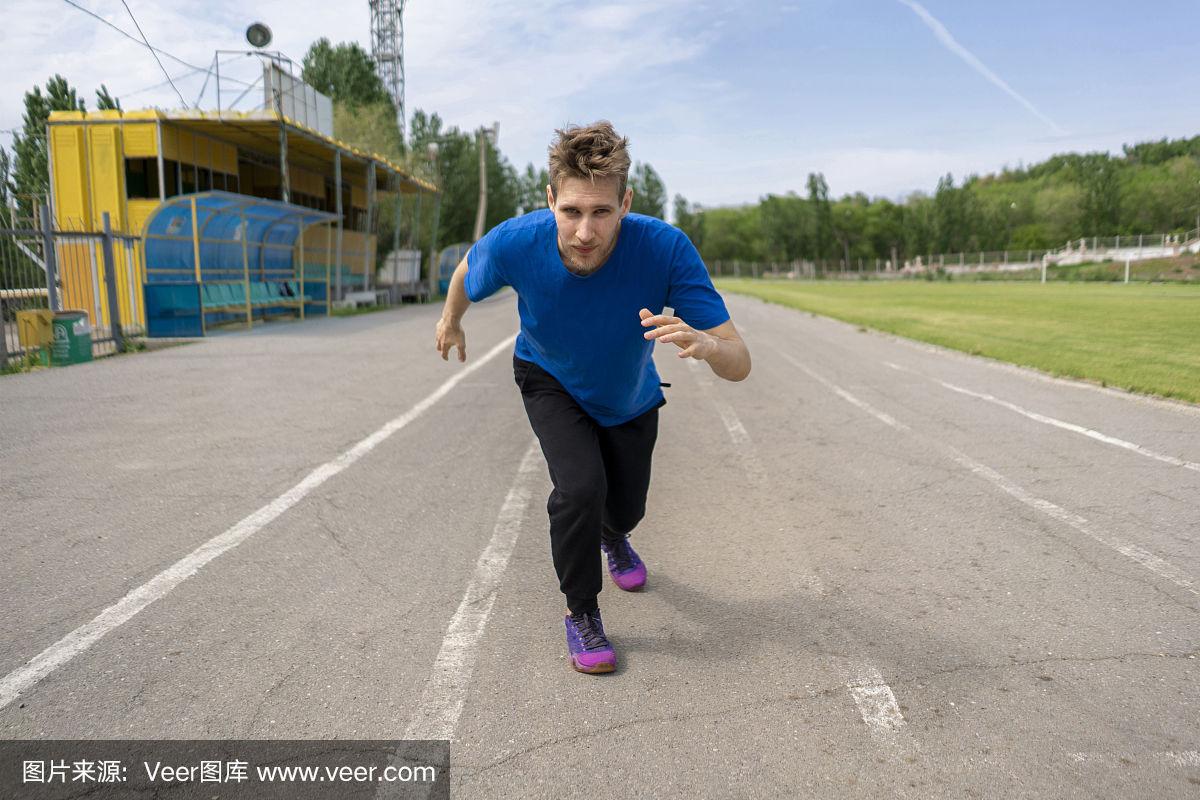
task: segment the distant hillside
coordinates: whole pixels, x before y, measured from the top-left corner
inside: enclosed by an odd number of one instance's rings
[[[809,175],[805,194],[769,195],[753,206],[704,209],[675,197],[675,218],[708,260],[838,260],[910,259],[920,254],[1053,248],[1080,237],[1172,232],[1181,233],[1200,226],[1200,138],[1156,141],[1124,146],[1120,156],[1098,153],[1056,155],[1040,163],[983,176],[969,176],[958,185],[949,173],[940,180],[934,194],[916,193],[900,204],[858,193],[830,201],[823,175]]]

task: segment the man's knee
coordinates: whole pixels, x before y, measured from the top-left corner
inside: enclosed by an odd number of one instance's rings
[[[620,508],[614,508],[610,506],[605,509],[604,522],[606,528],[614,533],[623,535],[631,532],[645,516],[645,501]]]
[[[556,483],[548,504],[548,509],[552,514],[558,511],[567,511],[571,513],[599,513],[603,511],[607,493],[605,476],[601,473],[596,475],[587,475],[583,474],[560,480]]]

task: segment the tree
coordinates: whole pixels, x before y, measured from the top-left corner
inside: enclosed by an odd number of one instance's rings
[[[121,110],[120,100],[111,96],[105,84],[102,83],[100,89],[96,91],[98,110]]]
[[[422,171],[437,183],[443,194],[438,238],[440,243],[469,242],[473,233],[479,193],[479,154],[477,137],[453,127],[444,130],[440,115],[416,110],[411,121],[411,165],[422,164]],[[486,151],[488,202],[485,231],[516,214],[521,193],[517,172],[497,148],[489,146]],[[421,228],[426,242],[431,234],[431,225],[423,221]],[[431,152],[430,145],[436,145],[436,150]],[[426,214],[424,220],[431,220],[431,215]]]
[[[913,192],[906,200],[904,251],[907,259],[914,259],[918,256],[930,256],[934,248],[934,234],[933,201],[928,195],[922,192]]]
[[[524,173],[519,177],[518,190],[518,212],[523,214],[546,207],[546,186],[550,183],[548,169],[544,167],[535,170],[533,163],[528,163]]]
[[[808,200],[812,209],[810,243],[811,260],[825,259],[828,255],[833,236],[832,213],[828,195],[828,186],[822,173],[810,173],[807,178]]]
[[[334,100],[334,134],[338,139],[367,152],[380,155],[395,163],[405,164],[405,150],[393,107],[390,102],[374,102],[358,105],[339,100]],[[405,200],[386,194],[380,197],[376,221],[378,263],[380,263],[393,248],[396,226],[396,203],[406,204]],[[407,242],[407,237],[401,224],[403,242]],[[411,195],[406,201],[412,201]]]
[[[674,224],[685,233],[697,249],[701,249],[703,238],[703,212],[697,207],[692,205],[680,194],[676,194],[673,202]]]
[[[335,46],[326,38],[322,37],[312,44],[303,59],[302,80],[337,101],[359,106],[385,102],[392,107],[392,115],[396,113],[390,96],[375,70],[374,63],[370,57],[356,42],[342,42]]]
[[[933,215],[935,239],[934,248],[939,253],[961,252],[965,238],[965,214],[963,201],[965,191],[955,188],[953,175],[948,173],[939,180],[933,202]]]
[[[935,195],[915,191],[899,202],[853,195],[831,204],[823,175],[808,174],[806,199],[791,194],[763,196],[752,214],[744,209],[701,209],[675,197],[675,219],[708,258],[749,260],[758,257],[774,260],[793,257],[794,252],[813,259],[840,258],[851,262],[868,257],[892,260],[898,265],[922,256],[1001,249],[1032,250],[1059,246],[1082,237],[1185,232],[1200,225],[1200,137],[1125,145],[1122,157],[1103,153],[1064,153],[1029,166],[1023,164],[984,176],[970,175],[958,186],[950,173],[939,179]]]
[[[632,212],[664,219],[666,214],[667,192],[661,178],[650,164],[638,162],[629,177],[629,186],[634,192],[631,208]]]
[[[865,195],[860,193],[855,195],[846,197],[834,204],[831,210],[832,225],[834,236],[841,246],[844,270],[851,270],[854,255],[867,255],[858,251],[858,246],[863,239],[866,232],[868,220],[867,208],[870,202]]]
[[[809,244],[811,223],[808,203],[791,191],[785,196],[769,195],[760,202],[761,212],[761,221],[767,254],[770,259],[778,261],[792,261],[803,257],[809,249]]]
[[[13,136],[12,177],[8,188],[14,196],[21,216],[28,219],[34,215],[34,202],[42,203],[49,192],[47,125],[50,112],[58,110],[85,110],[84,102],[62,76],[57,74],[47,81],[45,95],[37,85],[24,96],[25,108],[22,131]]]
[[[905,254],[905,207],[883,199],[870,204],[866,210],[865,232],[871,255],[891,262],[893,269],[897,268],[898,263]]]
[[[722,260],[737,260],[760,261],[765,258],[760,210],[755,204],[733,208],[720,208],[705,210],[703,217],[703,239],[701,254],[705,261],[711,263]]]
[[[1079,164],[1078,175],[1079,182],[1084,192],[1082,215],[1085,235],[1105,235],[1117,229],[1120,216],[1120,199],[1117,162],[1109,157],[1107,153],[1089,155]]]
[[[1045,226],[1056,246],[1061,246],[1068,240],[1080,238],[1083,234],[1081,209],[1083,205],[1083,191],[1075,182],[1056,182],[1048,184],[1034,195],[1035,215]]]
[[[1007,249],[1022,250],[1034,250],[1047,249],[1057,244],[1061,245],[1061,241],[1055,239],[1044,224],[1026,224],[1015,227],[1007,245]]]
[[[374,62],[356,42],[340,43],[334,47],[327,38],[322,37],[312,44],[303,58],[302,79],[317,90],[334,100],[334,136],[362,150],[381,155],[395,163],[404,163],[406,150],[393,103],[374,67]],[[404,201],[385,197],[380,202],[377,224],[377,251],[381,257],[391,250],[395,235],[395,203]],[[403,224],[400,238],[407,240]]]
[[[334,133],[337,138],[368,152],[377,153],[397,163],[403,162],[405,151],[393,106],[390,102],[376,102],[357,106],[343,101],[334,101]]]
[[[1164,139],[1157,141],[1122,146],[1126,161],[1131,164],[1153,165],[1162,164],[1182,156],[1200,157],[1200,136],[1188,139],[1172,140]]]

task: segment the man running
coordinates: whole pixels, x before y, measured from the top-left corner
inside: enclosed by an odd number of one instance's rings
[[[468,307],[508,284],[517,292],[520,323],[513,362],[514,373],[532,429],[539,440],[554,487],[547,504],[553,562],[567,606],[566,635],[572,667],[583,673],[613,672],[617,659],[604,631],[597,600],[602,587],[600,552],[606,557],[609,575],[621,590],[636,591],[646,583],[646,567],[626,538],[644,516],[659,409],[665,402],[652,354],[655,340],[680,347],[679,357],[706,361],[717,376],[734,382],[746,378],[752,360],[695,248],[680,230],[656,218],[629,213],[633,192],[626,186],[630,164],[626,141],[605,120],[590,125],[560,129],[549,151],[548,208],[505,221],[475,243],[453,274],[436,335],[436,346],[444,360],[456,346],[460,363],[467,358],[461,320]]]

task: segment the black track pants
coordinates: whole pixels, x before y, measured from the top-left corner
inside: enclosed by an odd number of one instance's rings
[[[514,373],[532,429],[539,440],[554,488],[547,503],[554,566],[569,609],[574,613],[594,609],[603,582],[600,555],[601,536],[618,537],[631,532],[644,515],[658,422],[657,407],[619,426],[603,427],[586,413],[554,377],[535,364],[514,356]]]

